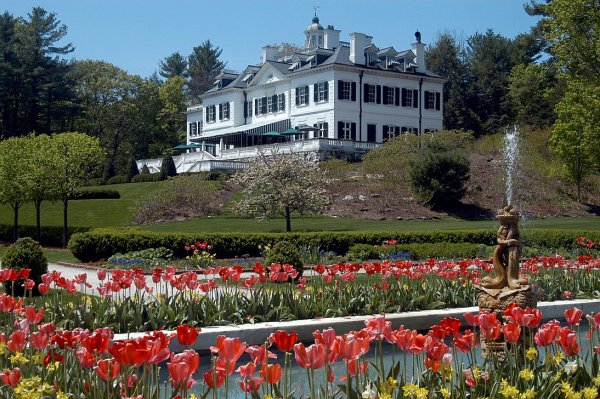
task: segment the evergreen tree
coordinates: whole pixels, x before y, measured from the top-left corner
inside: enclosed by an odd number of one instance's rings
[[[159,72],[160,76],[167,80],[176,77],[180,77],[187,78],[187,69],[188,67],[186,58],[178,52],[174,52],[163,60],[161,60],[159,65],[160,69]]]
[[[126,176],[128,181],[131,181],[132,178],[140,173],[134,156],[130,156],[128,164],[127,172]]]
[[[205,40],[200,46],[194,47],[192,53],[188,58],[188,71],[190,78],[189,84],[190,96],[193,101],[197,101],[198,97],[209,89],[218,75],[222,71],[226,64],[219,59],[223,49],[213,46],[210,40]]]
[[[165,180],[169,178],[167,177],[172,177],[177,175],[177,170],[173,158],[169,152],[165,152],[162,160],[160,172],[160,177],[159,175],[160,180]]]

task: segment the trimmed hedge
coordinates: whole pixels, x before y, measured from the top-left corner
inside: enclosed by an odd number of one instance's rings
[[[184,246],[197,241],[206,241],[212,246],[217,258],[231,258],[245,256],[260,256],[259,246],[272,246],[277,242],[283,240],[291,242],[297,246],[305,246],[318,247],[326,251],[333,251],[339,254],[346,254],[351,246],[358,244],[381,245],[384,240],[395,239],[398,244],[431,243],[470,243],[488,245],[496,245],[496,232],[491,230],[428,232],[308,232],[286,233],[160,233],[131,228],[113,229],[103,228],[81,233],[74,234],[69,242],[69,248],[77,258],[85,262],[106,259],[118,252],[123,253],[149,248],[165,247],[172,250],[175,257],[182,258],[186,255]],[[555,248],[573,248],[577,237],[584,236],[596,241],[600,240],[600,232],[596,231],[530,230],[521,233],[525,245],[545,246]]]
[[[131,181],[130,180],[127,176],[123,175],[115,175],[107,180],[106,183],[107,185],[118,184],[123,184],[128,183]]]
[[[68,199],[73,200],[79,200],[100,199],[119,199],[120,195],[119,191],[115,190],[105,189],[99,190],[81,189],[76,191],[73,196]]]
[[[142,173],[137,175],[136,175],[131,179],[131,183],[146,182],[153,182],[160,181],[160,177],[159,173],[155,173],[151,174]]]
[[[40,245],[47,246],[62,247],[62,242],[63,226],[41,226],[41,234]],[[0,241],[7,242],[13,242],[13,225],[0,224]],[[28,225],[19,225],[19,237],[36,237],[36,226]],[[69,237],[77,233],[81,233],[86,232],[91,229],[88,227],[68,227]]]

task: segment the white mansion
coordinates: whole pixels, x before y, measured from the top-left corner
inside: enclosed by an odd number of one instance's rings
[[[174,158],[179,172],[245,168],[244,159],[275,151],[281,153],[297,152],[312,153],[321,158],[332,156],[355,158],[398,134],[434,131],[442,129],[442,89],[445,79],[427,70],[424,58],[424,46],[418,31],[411,50],[397,51],[393,47],[379,48],[372,42],[372,37],[362,33],[350,33],[348,42],[340,41],[340,31],[330,26],[322,28],[316,15],[306,29],[304,46],[299,52],[283,57],[278,57],[278,49],[273,46],[263,47],[261,65],[250,65],[241,73],[225,70],[220,74],[213,87],[201,96],[202,104],[187,109],[187,144],[177,147],[191,151]],[[146,163],[152,169],[154,161],[142,159],[140,166]]]

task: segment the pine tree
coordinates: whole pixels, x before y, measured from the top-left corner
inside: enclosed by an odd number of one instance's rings
[[[216,78],[223,69],[226,64],[219,60],[222,50],[218,47],[213,47],[211,40],[207,40],[199,46],[194,47],[192,53],[188,58],[188,72],[190,77],[189,86],[191,100],[197,100],[199,96],[210,88]]]
[[[160,174],[160,180],[165,180],[169,178],[167,177],[172,177],[177,175],[177,170],[173,159],[170,153],[166,152],[164,155],[161,165]]]

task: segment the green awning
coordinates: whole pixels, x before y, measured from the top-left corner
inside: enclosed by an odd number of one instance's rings
[[[193,149],[202,148],[202,145],[200,144],[192,143],[188,145],[178,145],[172,148],[177,149]]]
[[[277,137],[281,136],[280,133],[279,133],[275,131],[272,131],[265,133],[261,136]]]

